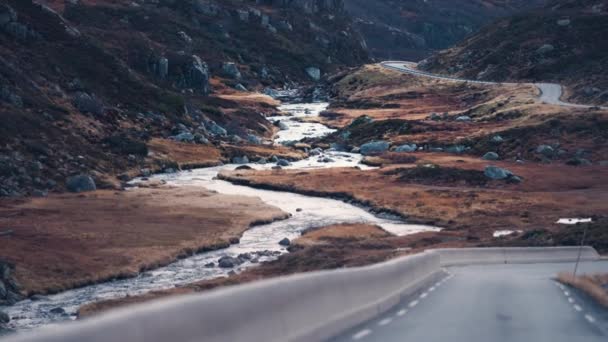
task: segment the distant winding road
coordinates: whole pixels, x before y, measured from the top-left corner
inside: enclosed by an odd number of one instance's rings
[[[401,61],[387,61],[380,63],[383,67],[394,70],[410,74],[437,79],[482,84],[511,84],[509,83],[504,83],[474,80],[458,78],[433,74],[416,69],[416,63]],[[543,102],[548,104],[555,105],[579,108],[595,108],[608,109],[608,107],[604,107],[588,105],[576,104],[562,101],[562,85],[551,83],[532,83],[541,91],[540,100]]]

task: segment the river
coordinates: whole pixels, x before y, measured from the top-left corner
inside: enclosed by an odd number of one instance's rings
[[[224,249],[192,256],[133,278],[112,281],[70,290],[36,300],[27,299],[9,307],[0,307],[12,318],[8,328],[16,330],[30,329],[76,319],[77,310],[82,305],[92,302],[141,294],[151,291],[165,289],[203,280],[226,276],[231,272],[239,272],[258,263],[274,259],[288,250],[278,243],[284,238],[295,239],[306,229],[334,224],[361,222],[375,224],[396,235],[403,235],[417,232],[437,230],[436,227],[408,224],[399,219],[374,215],[362,208],[337,200],[307,196],[286,192],[263,190],[233,184],[215,179],[219,171],[235,169],[238,165],[225,165],[214,167],[153,176],[175,186],[202,187],[225,194],[254,196],[291,214],[289,219],[254,227],[245,232],[239,243]],[[321,137],[334,131],[321,124],[300,122],[298,118],[318,115],[327,107],[327,103],[286,104],[279,109],[291,115],[269,118],[271,120],[282,120],[285,129],[277,134],[276,143],[298,140],[308,137]],[[305,169],[358,166],[364,169],[369,168],[359,163],[362,155],[328,150],[321,155],[294,162],[286,168]],[[219,268],[216,261],[223,256],[237,257],[245,253],[251,253],[252,259],[232,269]],[[257,169],[270,169],[274,164],[252,164],[247,165]],[[50,313],[60,307],[64,313]],[[325,157],[330,158],[332,162],[322,162]]]

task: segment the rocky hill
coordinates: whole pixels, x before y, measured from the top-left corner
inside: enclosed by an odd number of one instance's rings
[[[418,60],[428,56],[433,51],[449,47],[476,31],[481,27],[497,18],[506,16],[522,10],[543,4],[546,0],[384,0],[346,0],[346,9],[355,18],[357,29],[361,31],[366,39],[371,55],[379,59],[397,59]]]
[[[0,5],[0,136],[0,196],[40,195],[65,189],[66,179],[79,174],[92,175],[98,186],[110,186],[115,175],[150,166],[150,139],[160,138],[222,149],[224,144],[258,144],[272,134],[273,127],[263,116],[276,111],[269,100],[251,100],[246,91],[314,83],[325,74],[344,66],[357,65],[367,61],[367,55],[361,40],[351,27],[349,17],[344,13],[342,1],[210,0],[148,0],[130,1],[108,0],[5,0]],[[153,161],[154,167],[165,168],[171,165],[170,159],[163,161]]]
[[[450,74],[468,78],[501,81],[515,80],[520,81],[541,81],[562,83],[568,87],[567,97],[574,102],[603,104],[608,103],[608,53],[608,5],[606,1],[592,0],[557,0],[551,2],[545,7],[501,20],[483,29],[454,47],[438,53],[422,63],[420,67],[434,72]]]

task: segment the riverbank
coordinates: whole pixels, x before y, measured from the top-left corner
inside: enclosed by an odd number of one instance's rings
[[[252,225],[287,218],[286,213],[255,198],[218,194],[204,189],[164,188],[136,189],[121,192],[101,191],[78,195],[71,194],[55,195],[45,198],[22,199],[14,200],[5,199],[0,202],[0,220],[2,227],[11,227],[12,234],[0,237],[0,248],[3,258],[15,265],[14,276],[21,285],[21,291],[25,295],[56,293],[68,289],[119,278],[132,277],[146,270],[154,269],[195,253],[225,248],[238,241],[242,234]]]
[[[362,266],[381,262],[395,257],[412,253],[417,253],[427,248],[474,246],[473,242],[466,241],[466,237],[454,232],[425,232],[402,236],[396,236],[389,233],[377,226],[364,224],[337,224],[310,230],[291,242],[290,253],[281,255],[278,259],[260,264],[258,267],[248,269],[241,273],[225,277],[193,283],[177,288],[151,292],[141,296],[125,297],[93,303],[84,306],[79,309],[79,318],[86,318],[119,307],[141,303],[165,297],[202,292],[225,286],[232,286],[278,276],[282,276],[298,273],[340,268]]]

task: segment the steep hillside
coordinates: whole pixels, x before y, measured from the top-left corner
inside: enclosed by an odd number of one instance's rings
[[[313,83],[320,77],[343,66],[356,65],[367,60],[367,55],[343,10],[342,1],[243,1],[163,0],[149,1],[86,0],[78,1],[48,0],[5,0],[0,5],[0,138],[0,196],[44,195],[49,191],[62,191],[69,176],[83,173],[92,175],[100,186],[111,186],[115,176],[128,171],[138,174],[141,168],[161,169],[175,166],[170,155],[161,160],[150,151],[149,140],[155,138],[208,146],[207,150],[226,157],[224,145],[258,144],[272,135],[273,127],[263,116],[276,110],[270,98],[250,96],[246,91],[287,85]]]
[[[576,1],[572,0],[556,0],[544,8],[498,21],[453,48],[440,52],[419,65],[423,69],[439,73],[447,73],[464,77],[486,80],[506,81],[510,80],[559,82],[567,86],[569,91],[567,95],[572,102],[604,104],[608,102],[608,19],[608,5],[605,1],[593,0]]]
[[[546,0],[439,0],[346,0],[346,9],[356,20],[356,26],[362,33],[366,39],[371,55],[379,59],[397,59],[418,60],[427,56],[433,51],[446,48],[458,42],[484,25],[498,18],[512,14],[524,9],[544,4]]]

